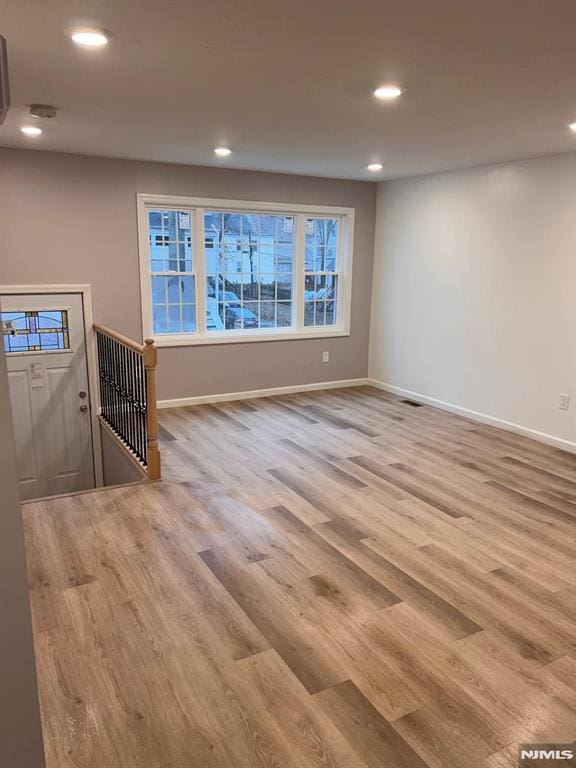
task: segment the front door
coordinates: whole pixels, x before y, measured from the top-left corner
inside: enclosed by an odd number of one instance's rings
[[[16,443],[18,477],[22,500],[94,488],[94,471],[83,303],[82,294],[40,294],[10,295],[0,296],[0,305]]]

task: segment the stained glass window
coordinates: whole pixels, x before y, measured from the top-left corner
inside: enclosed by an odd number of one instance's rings
[[[39,352],[63,350],[70,349],[68,318],[68,310],[36,310],[38,311],[4,312],[0,313],[4,331],[4,348],[6,353]]]

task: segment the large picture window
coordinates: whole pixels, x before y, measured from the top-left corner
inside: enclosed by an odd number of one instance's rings
[[[349,333],[353,210],[228,201],[175,198],[138,195],[144,335],[154,335],[159,345],[207,343],[337,335]]]

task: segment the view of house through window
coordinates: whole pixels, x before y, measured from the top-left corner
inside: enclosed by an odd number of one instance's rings
[[[294,265],[294,217],[248,213],[229,213],[207,210],[204,215],[207,330],[212,330],[215,325],[209,321],[214,317],[220,329],[245,329],[287,327],[292,326],[292,296]]]
[[[343,244],[341,240],[343,216],[310,215],[306,213],[224,210],[193,207],[187,209],[146,207],[148,294],[150,299],[151,333],[170,337],[214,337],[282,332],[297,330],[305,334],[323,328],[329,330],[335,328],[347,308],[339,315],[341,280],[350,278],[344,272]]]
[[[306,326],[322,326],[334,324],[336,316],[335,312],[337,299],[338,277],[336,273],[336,253],[338,229],[338,220],[332,219],[307,218],[306,223],[305,256],[305,317],[304,322]]]
[[[154,333],[161,334],[194,332],[196,328],[195,277],[192,268],[191,229],[191,212],[165,210],[165,211],[152,210],[148,212],[149,230],[151,285],[153,309]]]

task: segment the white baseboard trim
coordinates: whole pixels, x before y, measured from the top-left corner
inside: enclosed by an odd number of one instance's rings
[[[367,384],[390,393],[435,407],[478,422],[528,437],[569,452],[576,453],[576,443],[507,421],[424,395],[374,379],[368,379]]]
[[[366,378],[332,381],[298,385],[229,393],[215,394],[164,400],[159,400],[156,406],[160,409],[195,405],[218,402],[269,397],[286,394],[350,387],[355,387],[365,385],[370,381]]]

